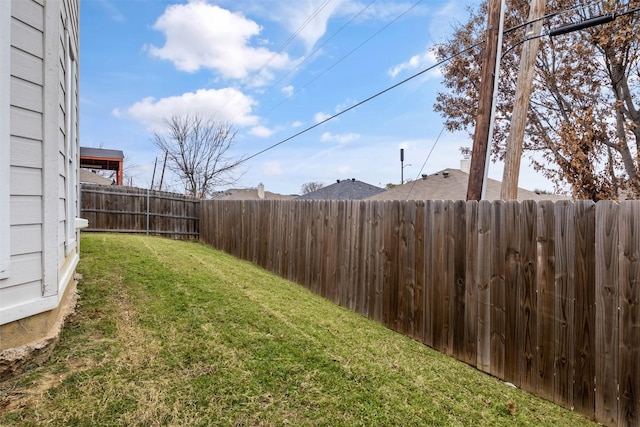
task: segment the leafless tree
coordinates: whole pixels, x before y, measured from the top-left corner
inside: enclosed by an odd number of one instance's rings
[[[307,194],[320,189],[324,186],[322,183],[315,181],[317,182],[308,182],[302,185],[301,190],[302,194]]]
[[[211,194],[217,187],[231,184],[237,181],[237,168],[243,161],[245,157],[231,158],[229,152],[235,141],[236,131],[229,123],[218,121],[212,118],[205,118],[199,115],[176,115],[165,121],[166,128],[164,132],[155,132],[153,142],[161,150],[167,154],[167,168],[179,177],[182,182],[186,193],[198,197],[205,197]]]

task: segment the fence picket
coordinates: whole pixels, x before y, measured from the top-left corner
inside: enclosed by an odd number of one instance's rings
[[[619,305],[620,309],[619,346],[619,396],[620,400],[619,415],[619,425],[638,425],[640,421],[640,347],[637,343],[640,343],[640,205],[636,202],[622,202],[620,208],[619,239],[620,243],[619,272]]]

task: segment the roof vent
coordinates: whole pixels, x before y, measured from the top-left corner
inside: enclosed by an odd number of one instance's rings
[[[352,178],[351,181],[354,182],[355,182],[355,178]]]
[[[426,180],[428,176],[427,174],[423,174],[421,175],[423,180]]]
[[[338,182],[336,183],[340,183],[340,179],[335,180]]]
[[[448,178],[449,176],[449,172],[447,171],[443,171],[443,176],[444,178]]]

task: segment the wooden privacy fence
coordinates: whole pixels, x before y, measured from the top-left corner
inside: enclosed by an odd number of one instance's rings
[[[81,187],[81,216],[89,221],[89,226],[85,231],[103,231],[127,233],[142,233],[165,236],[178,239],[197,239],[199,235],[199,199],[183,195],[137,188],[117,186],[107,186],[84,184]]]
[[[364,201],[201,201],[201,239],[219,249],[252,262],[296,282],[333,301],[519,387],[609,425],[640,425],[640,202],[564,202]]]

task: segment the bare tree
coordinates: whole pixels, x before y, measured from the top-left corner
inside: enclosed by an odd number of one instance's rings
[[[229,123],[216,121],[212,118],[204,118],[199,115],[176,115],[165,121],[167,131],[154,133],[154,144],[167,154],[167,168],[178,176],[182,182],[186,193],[194,196],[205,197],[211,194],[217,187],[234,183],[239,178],[234,175],[237,167],[244,161],[243,157],[235,159],[229,156],[229,151],[232,147],[235,140],[236,132]]]
[[[302,194],[307,194],[320,189],[324,186],[321,182],[308,182],[302,185],[301,190]]]

